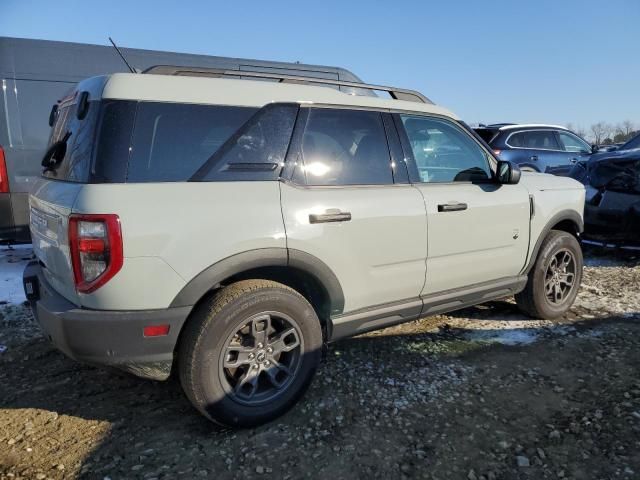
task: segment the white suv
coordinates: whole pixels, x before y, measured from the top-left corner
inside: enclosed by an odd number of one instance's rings
[[[562,315],[573,303],[581,278],[583,261],[577,238],[583,227],[584,186],[571,179],[519,172],[516,166],[495,160],[486,144],[454,115],[413,91],[360,84],[268,74],[250,74],[200,70],[192,75],[165,66],[144,74],[117,74],[85,80],[54,109],[50,147],[43,160],[44,172],[30,198],[32,238],[38,261],[28,266],[24,275],[25,290],[43,330],[60,350],[80,361],[113,366],[147,378],[166,380],[175,365],[187,396],[204,415],[220,424],[246,426],[269,421],[289,409],[309,385],[326,343],[349,336],[515,294],[519,306],[531,316],[553,318]],[[388,92],[390,100],[371,95],[372,91]],[[346,94],[342,89],[356,89],[369,95]]]

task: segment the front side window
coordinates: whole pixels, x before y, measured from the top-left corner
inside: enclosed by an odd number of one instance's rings
[[[420,181],[427,183],[435,183],[465,181],[479,181],[491,179],[492,175],[486,152],[466,133],[448,121],[437,118],[407,115],[400,115],[406,135],[418,172]]]
[[[309,112],[301,144],[302,163],[301,168],[305,183],[309,185],[369,185],[392,184],[393,180],[390,155],[381,114],[377,112],[335,109],[312,108]]]
[[[563,145],[565,151],[569,152],[582,153],[587,153],[591,150],[587,143],[583,141],[576,136],[566,132],[558,132],[560,140]]]

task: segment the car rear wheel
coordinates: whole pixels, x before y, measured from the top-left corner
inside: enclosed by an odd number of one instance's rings
[[[572,305],[577,295],[582,278],[583,260],[582,251],[576,238],[568,232],[552,230],[543,241],[533,268],[529,273],[529,278],[525,289],[515,296],[516,302],[522,311],[535,318],[552,319],[562,316]]]
[[[179,360],[180,379],[185,393],[199,411],[214,422],[227,426],[255,426],[276,418],[294,405],[309,385],[321,358],[322,338],[320,323],[311,305],[297,292],[279,283],[263,280],[241,281],[224,288],[197,308],[188,323],[180,343]]]

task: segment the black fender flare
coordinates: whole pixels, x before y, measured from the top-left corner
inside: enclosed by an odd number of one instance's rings
[[[532,254],[527,264],[521,274],[528,274],[533,267],[537,258],[541,246],[543,241],[556,224],[565,221],[570,221],[575,224],[577,232],[580,234],[584,231],[584,222],[580,214],[573,210],[566,210],[558,213],[551,218],[544,226],[539,236],[533,249]]]
[[[326,290],[331,304],[331,314],[341,313],[344,309],[344,294],[340,282],[334,273],[323,261],[312,255],[296,249],[278,248],[262,248],[238,253],[223,259],[208,267],[202,271],[186,284],[171,302],[170,308],[189,306],[193,306],[210,290],[221,284],[224,280],[241,273],[260,267],[292,267],[315,277]]]

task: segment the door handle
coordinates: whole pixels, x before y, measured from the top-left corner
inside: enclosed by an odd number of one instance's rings
[[[570,158],[570,163],[574,163],[573,164],[577,163],[578,159],[574,157],[575,158]]]
[[[535,161],[539,160],[538,159],[538,156],[536,155],[532,155],[530,158],[530,160]]]
[[[309,214],[309,220],[311,224],[324,223],[343,222],[351,220],[351,212],[342,212],[337,209],[329,209],[326,213],[322,214]]]
[[[467,204],[465,203],[449,203],[447,204],[439,204],[438,207],[438,212],[449,212],[466,210],[467,208]]]

